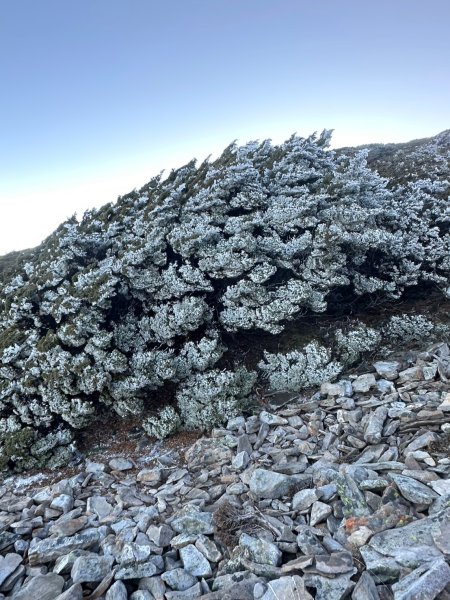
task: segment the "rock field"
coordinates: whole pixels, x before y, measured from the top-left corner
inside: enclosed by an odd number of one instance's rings
[[[101,462],[84,459],[73,476],[42,487],[43,482],[30,477],[28,487],[17,476],[5,480],[0,486],[0,598],[51,600],[169,600],[199,598],[206,600],[342,600],[385,600],[450,600],[450,349],[444,342],[422,353],[407,352],[398,360],[375,362],[371,368],[335,383],[325,383],[309,398],[269,396],[265,408],[259,415],[239,417],[195,442],[184,452],[169,451],[144,466],[125,454]]]

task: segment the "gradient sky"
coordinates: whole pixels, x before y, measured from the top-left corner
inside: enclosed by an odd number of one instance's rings
[[[37,244],[68,216],[108,202],[142,184],[162,169],[177,167],[194,157],[202,159],[223,149],[229,142],[271,138],[278,143],[294,132],[305,135],[324,128],[335,128],[334,146],[401,141],[430,136],[450,127],[450,0],[127,0],[0,0],[0,254]]]

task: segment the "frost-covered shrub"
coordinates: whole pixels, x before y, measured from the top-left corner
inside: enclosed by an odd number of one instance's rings
[[[213,370],[206,373],[199,373],[193,376],[180,386],[177,396],[177,401],[183,425],[188,429],[210,430],[215,426],[223,424],[229,419],[238,416],[245,406],[252,388],[256,380],[256,374],[240,367],[235,371],[225,371]]]
[[[432,320],[422,315],[414,315],[402,314],[404,315],[392,316],[382,328],[382,333],[384,338],[388,344],[405,343],[416,341],[428,340],[435,329],[435,325]]]
[[[322,382],[331,380],[341,372],[343,367],[341,363],[332,360],[331,351],[316,341],[312,341],[301,349],[283,354],[283,353],[272,354],[264,351],[264,360],[257,364],[264,376],[269,382],[271,389],[276,390],[298,391],[318,385]]]
[[[143,426],[144,430],[151,436],[156,437],[159,439],[163,439],[175,433],[181,427],[182,423],[179,415],[175,409],[171,406],[166,406],[158,410],[157,414],[151,415],[145,419]]]
[[[343,287],[347,298],[399,298],[406,288],[429,283],[444,291],[450,288],[450,234],[449,183],[441,174],[446,157],[441,151],[432,178],[392,184],[368,168],[364,151],[348,156],[329,150],[330,132],[304,139],[296,136],[275,147],[268,141],[229,146],[217,160],[196,166],[195,160],[165,178],[155,177],[143,188],[97,210],[88,211],[80,222],[74,217],[61,225],[38,249],[28,252],[21,268],[3,278],[0,264],[0,436],[30,427],[39,440],[61,425],[69,431],[92,423],[105,408],[124,417],[139,414],[145,419],[148,396],[166,385],[175,390],[183,426],[208,426],[239,403],[222,389],[220,410],[206,405],[214,401],[215,395],[196,396],[192,381],[212,383],[230,363],[230,355],[249,331],[277,335],[300,316],[326,312],[330,296],[335,300]],[[330,377],[337,367],[323,358],[307,358],[318,366],[315,379],[297,354],[285,362],[277,385],[312,385],[322,377]],[[341,360],[353,361],[356,351],[353,333]],[[205,418],[194,415],[186,398],[194,397]],[[55,457],[59,452],[56,446],[48,452]]]
[[[365,352],[374,351],[379,347],[382,337],[381,332],[376,329],[369,327],[363,323],[358,322],[351,325],[351,327],[346,330],[338,328],[334,334],[337,354],[341,362],[346,365],[351,365],[358,361]]]
[[[380,329],[386,350],[393,350],[400,344],[407,343],[421,343],[425,340],[428,342],[441,340],[450,338],[450,322],[445,322],[434,320],[425,315],[415,314],[404,314],[392,316]]]

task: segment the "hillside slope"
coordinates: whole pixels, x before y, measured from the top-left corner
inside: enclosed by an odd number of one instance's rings
[[[279,146],[256,142],[240,147],[233,144],[215,161],[197,166],[193,161],[163,180],[157,178],[113,204],[88,212],[80,223],[74,217],[63,224],[37,249],[3,259],[3,279],[0,309],[0,449],[5,467],[22,468],[67,461],[75,432],[113,413],[125,418],[140,415],[148,434],[163,437],[180,428],[208,429],[239,413],[251,400],[255,382],[268,382],[273,389],[298,390],[335,377],[364,354],[396,339],[446,334],[446,325],[423,317],[379,318],[375,327],[359,321],[334,323],[323,340],[306,339],[307,325],[320,315],[348,317],[376,306],[379,314],[412,292],[448,299],[450,292],[450,232],[449,183],[439,174],[422,180],[411,176],[407,184],[383,178],[367,166],[365,152],[334,152],[329,149],[330,132],[304,139],[294,136]],[[287,330],[291,336],[287,353],[280,342]],[[446,159],[435,142],[437,165]],[[416,146],[411,156],[424,155]]]

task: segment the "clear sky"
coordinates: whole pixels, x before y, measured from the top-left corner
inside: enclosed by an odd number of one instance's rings
[[[142,184],[162,169],[177,167],[194,157],[202,159],[223,149],[230,142],[269,138],[278,143],[294,132],[305,135],[324,128],[335,128],[335,146],[401,141],[430,136],[450,127],[450,0],[156,0],[0,0],[0,253],[36,245],[69,215],[110,201]]]

